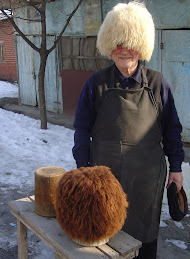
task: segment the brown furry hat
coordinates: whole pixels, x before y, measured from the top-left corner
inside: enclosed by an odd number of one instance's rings
[[[97,42],[97,47],[102,55],[110,57],[112,51],[119,45],[135,51],[140,55],[140,59],[149,61],[151,57],[154,47],[155,29],[153,20],[151,15],[146,8],[144,4],[136,1],[132,1],[127,4],[125,3],[120,3],[115,6],[112,10],[108,12],[102,24],[98,33]]]
[[[69,235],[72,240],[83,245],[94,246],[99,245],[108,241],[110,237],[114,236],[122,227],[126,218],[126,208],[129,206],[126,200],[126,196],[120,184],[108,167],[102,166],[96,166],[92,167],[82,167],[78,169],[72,170],[63,175],[63,176],[60,180],[56,196],[56,216],[59,223],[64,232]]]

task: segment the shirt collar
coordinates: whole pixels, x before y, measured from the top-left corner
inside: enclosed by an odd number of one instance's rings
[[[130,78],[136,81],[137,83],[141,84],[142,79],[141,76],[141,66],[139,61],[138,64],[136,71],[128,78],[128,79]],[[114,71],[118,78],[122,81],[126,79],[127,77],[124,76],[118,69],[114,63]]]

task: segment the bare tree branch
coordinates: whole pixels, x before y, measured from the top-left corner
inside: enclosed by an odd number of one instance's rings
[[[12,16],[11,18],[3,9],[0,9],[0,10],[8,19],[11,23],[14,28],[19,34],[32,48],[38,52],[40,52],[40,48],[36,47],[33,43],[33,42],[28,39],[24,34],[18,27],[14,21]]]
[[[43,129],[47,129],[47,117],[46,113],[45,88],[45,70],[48,56],[51,51],[54,50],[57,44],[61,38],[69,23],[71,19],[83,1],[84,0],[77,0],[79,1],[77,5],[70,15],[68,15],[68,20],[67,18],[66,23],[58,37],[54,42],[52,47],[48,50],[47,49],[47,41],[46,36],[47,38],[46,23],[46,5],[49,0],[38,0],[40,1],[35,0],[30,2],[31,1],[24,0],[18,0],[21,5],[20,1],[22,1],[23,4],[27,6],[32,6],[37,11],[38,11],[41,17],[40,21],[41,23],[41,44],[40,48],[36,47],[24,34],[18,27],[13,18],[15,16],[10,16],[5,12],[5,8],[1,7],[0,6],[0,11],[6,16],[11,23],[14,28],[23,39],[35,50],[40,54],[40,65],[38,75],[39,100],[40,115],[41,121],[41,128]],[[11,5],[10,0],[9,4]],[[38,4],[38,7],[35,5]],[[1,0],[0,3],[1,5]]]
[[[36,4],[34,4],[30,2],[30,7],[31,6],[34,8],[41,14],[41,12],[40,8],[37,7]],[[29,2],[26,0],[23,1],[26,2],[28,5]]]
[[[55,49],[57,44],[61,38],[62,35],[65,31],[71,19],[75,13],[76,12],[83,1],[84,0],[80,0],[76,7],[71,14],[70,14],[68,19],[67,20],[65,25],[63,29],[55,41],[52,47],[47,51],[48,55],[49,55],[50,52]]]

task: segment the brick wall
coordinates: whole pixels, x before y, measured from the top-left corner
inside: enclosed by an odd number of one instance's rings
[[[17,72],[16,58],[15,49],[14,35],[13,32],[13,28],[9,21],[7,20],[4,20],[0,21],[0,45],[3,45],[3,53],[4,59],[2,60],[0,60],[0,80],[15,81],[19,80],[18,79]]]

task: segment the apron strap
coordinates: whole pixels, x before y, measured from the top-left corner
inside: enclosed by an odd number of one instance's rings
[[[156,110],[157,116],[158,118],[159,116],[159,111],[157,103],[152,90],[149,86],[148,83],[147,77],[145,72],[142,66],[141,68],[142,73],[142,77],[143,85],[144,89],[148,91],[150,98]]]
[[[144,89],[148,92],[150,99],[152,102],[156,110],[157,117],[160,129],[162,131],[160,116],[158,115],[160,115],[158,105],[154,96],[152,89],[149,87],[147,77],[143,67],[141,65],[142,77],[143,85]]]

